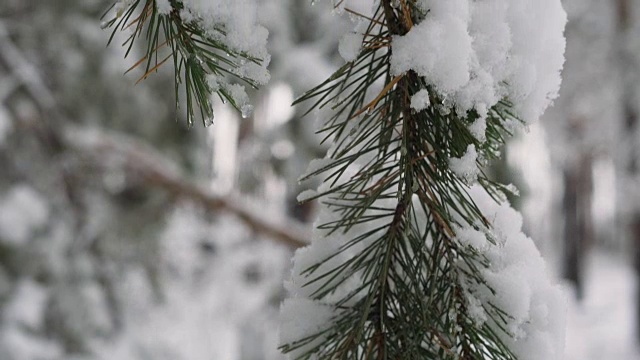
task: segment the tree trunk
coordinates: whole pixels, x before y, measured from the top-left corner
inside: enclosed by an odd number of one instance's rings
[[[566,169],[564,173],[564,194],[563,203],[565,219],[564,232],[564,245],[563,276],[574,285],[576,297],[580,300],[584,294],[583,274],[584,260],[593,235],[591,205],[593,188],[592,183],[592,161],[589,155],[582,155],[577,164]]]
[[[637,179],[639,174],[638,163],[638,155],[636,148],[635,140],[638,129],[638,111],[634,102],[637,86],[635,73],[639,70],[634,55],[629,47],[629,40],[632,36],[631,31],[633,27],[633,2],[629,0],[617,0],[618,37],[617,42],[620,65],[622,92],[622,111],[624,123],[622,128],[623,136],[627,137],[623,143],[629,146],[624,149],[626,157],[625,172],[628,179]],[[640,207],[636,204],[631,204],[632,210],[626,213],[623,222],[627,228],[628,237],[634,252],[634,259],[638,291],[640,291]],[[636,328],[640,330],[640,292],[637,297],[636,310]],[[635,332],[640,336],[640,331]]]

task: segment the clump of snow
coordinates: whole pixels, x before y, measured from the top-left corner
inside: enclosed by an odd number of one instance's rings
[[[169,0],[156,0],[155,2],[157,10],[159,14],[167,15],[171,12],[172,8],[170,3]]]
[[[209,87],[212,92],[216,92],[219,91],[221,86],[219,80],[218,76],[211,74],[210,73],[207,77],[207,83]]]
[[[513,184],[507,184],[504,189],[510,193],[515,196],[520,196],[520,192],[518,188]]]
[[[263,59],[267,57],[266,42],[268,35],[267,29],[257,24],[257,5],[255,0],[183,0],[184,7],[180,14],[184,21],[193,21],[201,24],[209,36],[222,41],[232,49]],[[219,29],[224,28],[224,35]]]
[[[363,36],[364,35],[352,32],[345,35],[340,39],[338,49],[340,54],[346,62],[350,62],[356,59],[362,48]]]
[[[45,225],[49,215],[49,209],[44,199],[31,187],[24,185],[17,185],[10,189],[8,193],[0,200],[0,241],[15,245],[21,245],[28,241],[35,231]]]
[[[429,95],[429,93],[427,89],[422,89],[416,93],[411,97],[411,101],[410,104],[411,108],[417,111],[421,111],[427,108],[431,105]]]
[[[465,154],[460,158],[452,158],[448,161],[451,169],[455,174],[466,182],[470,184],[477,180],[477,177],[480,171],[477,165],[478,155],[475,145],[471,144],[467,147]]]
[[[244,87],[238,84],[226,84],[225,88],[236,105],[241,108],[249,103],[249,98],[246,92]]]
[[[379,234],[384,233],[385,218],[365,224],[356,224],[347,231],[335,231],[319,227],[324,224],[333,223],[342,219],[341,215],[333,210],[335,206],[319,201],[318,218],[314,224],[311,245],[297,250],[294,257],[291,280],[284,285],[293,297],[314,299],[314,293],[324,284],[320,281],[310,284],[306,284],[310,278],[306,273],[307,269],[322,262],[313,274],[321,274],[339,266],[363,249],[370,239],[361,241],[358,245],[351,246],[348,251],[340,251],[341,247],[349,241],[374,228],[379,228]],[[332,279],[331,283],[336,284],[340,283],[337,290],[321,299],[329,305],[333,301],[339,301],[344,296],[352,291],[361,284],[359,276],[355,275],[348,279],[338,276]],[[357,174],[360,169],[360,165],[352,164],[346,168],[334,186],[340,186]],[[379,200],[372,207],[378,210],[368,209],[363,216],[381,215],[383,208],[393,207],[393,200]],[[317,189],[317,194],[327,193],[331,187],[331,182],[325,182]],[[358,300],[359,296],[354,296],[346,305],[352,304]],[[332,199],[331,201],[334,205],[339,204],[338,200]],[[317,161],[318,165],[325,161]],[[319,198],[323,201],[327,196]],[[317,167],[312,164],[311,169]]]
[[[486,117],[482,117],[477,119],[468,127],[471,133],[478,141],[483,142],[486,140],[486,127],[487,129]]]
[[[470,279],[465,287],[470,315],[477,322],[487,321],[487,310],[495,306],[509,314],[505,328],[508,333],[503,335],[502,339],[515,353],[519,359],[561,359],[564,351],[565,317],[565,298],[560,287],[551,283],[543,260],[532,240],[522,233],[522,216],[506,203],[496,203],[480,185],[471,187],[469,192],[474,201],[490,223],[490,227],[484,229],[484,235],[492,238],[494,242],[481,242],[480,232],[470,227],[459,228],[457,237],[462,244],[469,244],[479,251],[488,261],[488,265],[481,271],[484,282],[480,283]],[[499,333],[498,324],[488,323]],[[460,262],[462,268],[467,266]]]
[[[453,1],[434,1],[430,4],[426,4],[425,8],[430,10],[429,16],[423,21],[415,26],[404,36],[395,36],[392,41],[392,56],[391,60],[392,72],[397,75],[412,69],[420,75],[425,77],[442,93],[451,93],[467,84],[470,78],[470,64],[472,39],[467,29],[469,18],[469,6],[467,0],[455,0]]]
[[[489,109],[505,97],[512,101],[517,115],[527,123],[537,120],[557,95],[560,84],[560,72],[564,62],[565,41],[563,32],[566,21],[566,15],[559,0],[487,0],[483,1],[465,0],[421,0],[417,3],[427,15],[424,20],[413,27],[406,35],[393,37],[391,65],[393,73],[397,75],[412,69],[425,78],[443,98],[450,98],[456,109],[463,115],[473,109],[483,118]]]

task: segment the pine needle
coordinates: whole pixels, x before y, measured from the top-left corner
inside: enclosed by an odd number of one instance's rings
[[[168,56],[149,70],[141,77],[136,81],[136,85],[147,78],[149,75],[155,71],[160,67],[167,61],[173,57],[173,54],[169,54]]]

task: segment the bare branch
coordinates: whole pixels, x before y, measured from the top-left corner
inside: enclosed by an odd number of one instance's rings
[[[294,248],[305,246],[309,237],[307,227],[293,220],[288,220],[284,223],[263,216],[238,200],[228,196],[224,197],[217,196],[188,180],[180,174],[178,166],[140,140],[127,137],[120,134],[110,134],[103,130],[82,130],[76,129],[66,134],[65,141],[70,147],[84,155],[89,155],[95,158],[106,158],[116,156],[124,160],[126,169],[129,173],[134,174],[146,184],[163,190],[177,197],[191,201],[200,205],[209,210],[228,212],[240,218],[243,222],[256,231]],[[100,163],[109,163],[107,160]]]

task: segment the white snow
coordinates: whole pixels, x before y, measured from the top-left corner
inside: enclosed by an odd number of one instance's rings
[[[184,8],[180,14],[185,21],[195,21],[201,24],[213,38],[217,38],[223,41],[234,50],[241,51],[260,58],[265,58],[267,54],[266,43],[268,32],[265,28],[257,24],[257,5],[255,0],[183,0]],[[226,35],[221,34],[217,29],[225,28]]]
[[[461,244],[465,246],[469,246],[477,250],[482,251],[486,249],[489,244],[486,238],[487,235],[484,232],[477,230],[470,226],[464,227],[458,227],[455,232],[456,232],[456,238]]]
[[[229,93],[231,97],[238,107],[243,108],[249,103],[249,98],[243,86],[238,84],[234,84],[228,85],[224,86]]]
[[[339,315],[333,308],[320,302],[303,298],[292,298],[285,300],[281,308],[280,329],[280,339],[283,344],[291,343],[307,337],[315,335],[321,331],[331,323],[332,318]],[[318,336],[311,341],[289,353],[289,357],[293,358],[302,355],[322,343],[326,338],[322,336]]]
[[[486,140],[486,127],[487,129],[486,117],[482,117],[477,119],[468,127],[471,133],[478,141],[483,142]]]
[[[220,42],[230,50],[258,59],[258,63],[240,58],[238,67],[232,68],[232,72],[240,77],[248,79],[259,85],[264,85],[271,79],[267,67],[270,61],[270,56],[267,50],[267,42],[268,32],[266,28],[258,24],[258,5],[256,0],[185,0],[181,2],[184,6],[180,13],[182,20],[187,23],[195,23],[202,27],[207,35],[213,39]],[[230,93],[233,100],[241,110],[243,117],[248,117],[253,109],[244,90],[244,85],[236,84],[228,84],[222,79],[212,76],[208,79],[212,91],[217,91],[220,87],[224,88]],[[160,0],[155,3],[160,14],[168,14],[171,10],[171,4],[166,0]]]
[[[637,316],[636,312],[637,304],[637,279],[632,266],[626,262],[621,254],[611,254],[601,250],[597,250],[585,259],[585,297],[581,302],[571,299],[567,320],[566,356],[564,360],[594,360],[615,359],[636,360],[640,359],[640,348],[637,344],[637,331],[635,327]]]
[[[399,74],[412,70],[426,78],[442,98],[450,99],[458,112],[463,115],[474,108],[482,118],[500,100],[506,97],[514,103],[515,110],[521,119],[528,123],[535,122],[557,95],[560,84],[560,73],[564,60],[565,42],[563,32],[566,21],[566,15],[559,0],[487,0],[483,1],[463,0],[419,0],[419,5],[428,12],[425,19],[413,27],[405,36],[395,36],[392,43],[392,73]]]
[[[170,4],[169,0],[156,0],[155,2],[158,13],[165,15],[167,15],[171,12],[172,8]]]
[[[471,144],[467,148],[465,154],[460,158],[451,158],[449,162],[450,167],[453,172],[467,183],[471,184],[477,180],[477,177],[480,172],[477,163],[478,158],[478,154],[476,150],[475,145]]]
[[[489,266],[482,271],[482,276],[486,284],[472,281],[466,290],[489,310],[491,303],[510,314],[506,328],[510,332],[501,338],[515,353],[519,359],[531,360],[548,359],[546,360],[561,359],[564,353],[566,306],[566,300],[563,292],[559,286],[552,284],[544,262],[532,240],[522,233],[522,216],[507,203],[497,204],[480,185],[474,185],[469,192],[481,211],[491,223],[491,228],[485,230],[495,240],[495,244],[488,245],[482,253],[489,261]],[[478,303],[469,303],[475,310],[475,319],[480,319]],[[469,236],[464,232],[457,237],[464,239]],[[495,291],[495,294],[487,290],[487,286]],[[473,233],[473,240],[479,234]],[[494,322],[488,325],[495,327]]]
[[[344,35],[340,40],[338,49],[340,54],[345,61],[349,62],[355,60],[360,52],[362,47],[363,35],[356,33],[352,32]]]
[[[419,111],[423,110],[427,108],[431,105],[429,95],[429,93],[427,89],[421,89],[421,90],[414,94],[411,98],[410,104],[411,108],[417,111]]]

